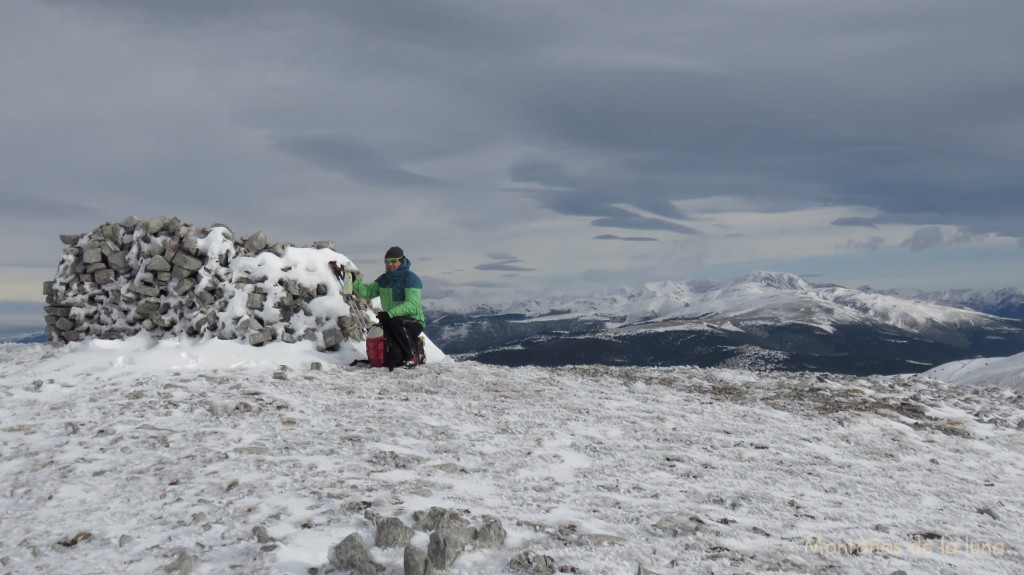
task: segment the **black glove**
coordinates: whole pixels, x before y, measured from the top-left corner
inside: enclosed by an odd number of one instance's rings
[[[333,273],[337,276],[343,275],[345,270],[344,266],[340,266],[336,261],[329,262],[329,266]]]
[[[376,314],[377,321],[382,324],[386,323],[392,317],[386,312],[382,311]]]

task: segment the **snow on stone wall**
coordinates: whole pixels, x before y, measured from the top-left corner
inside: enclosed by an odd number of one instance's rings
[[[327,263],[333,260],[353,270],[352,262],[335,250],[334,242],[323,241],[306,248],[269,242],[263,232],[241,237],[227,226],[217,224],[201,229],[171,216],[146,220],[130,217],[119,223],[107,223],[86,234],[60,236],[65,247],[54,280],[44,283],[47,336],[52,343],[61,344],[87,338],[122,339],[144,331],[158,337],[187,336],[199,339],[238,339],[257,346],[270,341],[316,341],[319,350],[336,350],[343,341],[361,341],[373,314],[368,314],[369,302],[361,300],[345,302]]]

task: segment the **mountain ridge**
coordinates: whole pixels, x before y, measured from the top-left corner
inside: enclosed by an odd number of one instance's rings
[[[507,365],[588,363],[674,365],[691,363],[705,367],[726,365],[752,353],[761,366],[765,355],[781,354],[765,368],[836,371],[862,375],[877,367],[888,373],[923,370],[948,361],[983,355],[1011,355],[1024,349],[1024,321],[973,310],[961,303],[935,301],[832,285],[816,287],[794,273],[757,271],[725,281],[650,282],[639,288],[585,298],[562,296],[545,301],[534,299],[439,313],[440,307],[431,308],[431,334],[447,351],[480,361]]]

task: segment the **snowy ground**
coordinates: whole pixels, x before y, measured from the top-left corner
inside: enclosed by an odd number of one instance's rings
[[[274,344],[259,349],[217,340],[198,346],[166,341],[154,347],[138,339],[125,343],[93,343],[57,349],[41,344],[0,344],[0,573],[329,573],[328,550],[351,533],[359,533],[388,574],[402,574],[402,550],[373,547],[374,529],[365,512],[398,517],[411,526],[413,513],[437,507],[456,510],[477,525],[487,516],[498,517],[508,534],[502,548],[466,550],[447,572],[465,574],[508,573],[509,561],[527,551],[552,558],[557,570],[581,574],[696,573],[1024,573],[1024,391],[952,385],[920,377],[856,377],[686,368],[504,368],[445,359],[408,372],[348,368],[351,352],[325,356],[301,345]],[[425,549],[428,536],[419,532],[411,542]]]

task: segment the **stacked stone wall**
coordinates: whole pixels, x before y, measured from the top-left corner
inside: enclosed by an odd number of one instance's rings
[[[242,340],[257,346],[272,341],[292,342],[314,340],[320,350],[336,350],[343,342],[363,340],[367,322],[368,303],[359,299],[343,305],[309,305],[317,299],[333,295],[329,302],[341,302],[334,279],[326,270],[290,270],[282,258],[290,248],[305,261],[326,262],[333,259],[348,263],[335,249],[334,242],[324,241],[300,248],[284,243],[271,243],[263,232],[241,237],[224,224],[203,229],[167,216],[146,220],[130,217],[119,223],[107,223],[86,234],[60,236],[65,247],[54,279],[44,283],[46,334],[51,343],[62,344],[88,338],[124,339],[145,331],[156,337],[180,336]]]

